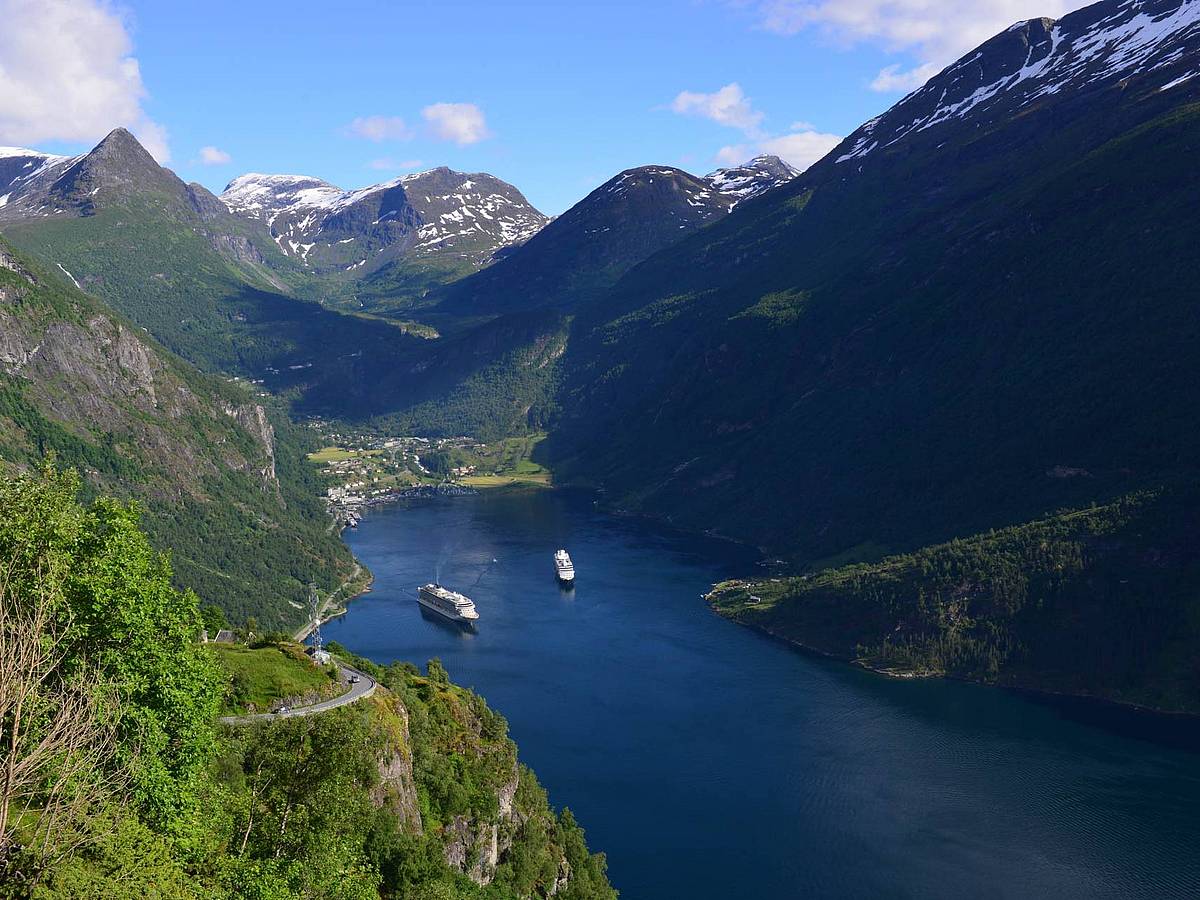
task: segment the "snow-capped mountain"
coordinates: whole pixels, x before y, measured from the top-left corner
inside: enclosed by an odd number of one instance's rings
[[[25,148],[0,147],[0,218],[14,218],[19,210],[22,215],[37,212],[39,206],[43,215],[52,214],[53,210],[45,208],[46,204],[40,202],[33,208],[29,208],[29,200],[43,195],[39,188],[51,183],[80,158],[53,155]]]
[[[714,190],[723,195],[737,198],[734,204],[758,195],[798,176],[800,172],[778,157],[771,155],[761,155],[739,166],[717,169],[703,178]]]
[[[712,219],[730,211],[740,202],[763,193],[798,176],[799,172],[777,156],[761,155],[739,166],[718,169],[702,177],[693,176],[681,170],[668,167],[644,166],[622,172],[600,188],[593,196],[618,196],[627,192],[649,189],[655,178],[670,184],[673,191],[685,197],[687,205],[702,219]]]
[[[446,289],[443,309],[474,314],[489,314],[545,306],[570,308],[605,289],[631,268],[654,253],[723,218],[742,201],[793,179],[798,173],[777,157],[761,156],[739,167],[720,169],[702,178],[669,166],[644,166],[625,170],[601,185],[497,264]]]
[[[1017,23],[956,62],[880,116],[865,123],[834,151],[833,162],[846,167],[907,139],[943,140],[949,129],[966,125],[975,130],[989,128],[1036,106],[1056,102],[1078,103],[1084,94],[1136,79],[1149,81],[1153,90],[1168,91],[1195,86],[1200,72],[1200,0],[1127,0],[1094,4],[1057,20],[1042,18]]]
[[[185,185],[173,172],[160,166],[129,131],[117,127],[89,152],[75,157],[59,156],[22,148],[0,148],[0,221],[28,220],[56,216],[91,216],[104,206],[131,201],[146,203],[164,210],[168,207],[203,214],[204,196],[213,199],[200,185]],[[219,212],[228,218],[228,212],[220,205]]]
[[[410,174],[357,190],[347,192],[321,179],[305,176],[248,174],[233,180],[219,197],[234,214],[263,222],[282,251],[314,269],[372,272],[384,263],[403,257],[455,256],[477,267],[487,263],[498,250],[526,241],[548,221],[515,187],[484,173],[464,174],[442,167],[425,172]]]

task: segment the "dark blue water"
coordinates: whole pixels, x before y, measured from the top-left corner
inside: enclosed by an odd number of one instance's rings
[[[626,900],[827,897],[1070,897],[1200,897],[1200,755],[1085,722],[1063,709],[994,689],[948,682],[891,680],[810,656],[713,616],[699,597],[715,579],[752,570],[752,559],[734,547],[598,514],[585,499],[545,492],[446,499],[372,513],[348,542],[375,574],[375,588],[324,634],[377,661],[443,659],[453,679],[475,688],[509,719],[513,737],[557,805],[571,806],[588,832],[589,845],[608,854],[611,879]],[[422,617],[413,592],[439,570],[442,582],[471,594],[482,614],[476,635]],[[566,594],[553,577],[552,552],[567,546],[578,568],[578,587]]]

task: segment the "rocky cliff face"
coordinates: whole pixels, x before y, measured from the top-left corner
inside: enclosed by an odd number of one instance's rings
[[[249,441],[228,433],[231,427],[214,416],[215,410],[195,394],[133,327],[101,311],[62,319],[34,316],[16,304],[37,288],[33,278],[10,253],[2,255],[0,263],[19,278],[0,285],[0,367],[46,417],[81,435],[102,434],[120,437],[130,458],[146,453],[157,463],[187,476],[180,481],[184,490],[202,496],[198,478],[224,464],[234,470],[254,473],[266,490],[278,491],[274,454],[274,431],[263,408],[257,404],[225,405],[224,412]],[[220,462],[199,451],[195,437],[211,439],[220,447]],[[187,433],[188,423],[199,431],[198,436]]]
[[[514,768],[511,778],[501,786],[497,793],[498,814],[493,821],[481,821],[465,816],[455,816],[446,830],[445,858],[449,865],[467,875],[477,884],[483,886],[491,883],[495,876],[497,867],[513,845],[513,834],[522,822],[522,815],[514,809],[514,800],[519,784],[519,772]]]
[[[278,436],[266,409],[241,387],[198,372],[156,344],[147,334],[75,287],[66,272],[36,262],[0,241],[0,472],[36,465],[45,453],[54,452],[62,465],[73,467],[98,491],[140,501],[147,529],[160,547],[171,548],[177,577],[207,602],[221,604],[238,620],[248,614],[284,629],[295,619],[297,585],[324,578],[330,590],[349,569],[315,562],[328,551],[327,559],[349,559],[348,551],[312,519],[317,500],[298,490],[277,460]],[[272,576],[239,579],[233,570],[238,552],[273,560]]]
[[[381,694],[380,704],[395,718],[397,726],[396,738],[379,762],[379,782],[373,790],[371,796],[372,801],[377,808],[389,810],[397,819],[406,833],[420,835],[424,833],[413,769],[412,748],[408,710],[400,700],[394,696]]]
[[[403,830],[443,860],[448,868],[482,887],[490,885],[523,897],[550,897],[563,890],[581,872],[582,897],[611,897],[600,860],[588,854],[571,816],[557,817],[532,772],[518,764],[516,746],[506,737],[506,724],[477,696],[440,678],[424,678],[407,666],[394,665],[385,670],[359,659],[355,664],[370,670],[382,685],[371,700],[372,716],[387,738],[377,764],[379,779],[370,796],[376,808],[390,810]]]
[[[265,490],[272,490],[278,493],[278,482],[275,469],[275,433],[264,408],[258,404],[245,404],[238,406],[225,408],[226,414],[239,423],[246,432],[253,436],[263,450],[263,464],[258,470]]]

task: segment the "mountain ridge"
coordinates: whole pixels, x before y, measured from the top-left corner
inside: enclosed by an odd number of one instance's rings
[[[802,176],[639,264],[612,291],[580,309],[565,361],[564,416],[542,451],[566,475],[603,481],[617,502],[817,558],[871,543],[889,545],[920,522],[941,522],[931,540],[1036,514],[1046,504],[1071,502],[1079,482],[1043,478],[1081,449],[1084,436],[1059,423],[1046,429],[1063,457],[1028,466],[1020,489],[998,489],[978,509],[1006,510],[987,522],[961,505],[972,488],[948,489],[954,478],[967,478],[968,435],[946,434],[943,455],[953,446],[955,467],[933,471],[933,456],[916,450],[920,427],[942,435],[946,408],[972,416],[962,405],[969,389],[978,402],[996,404],[1004,393],[1004,420],[1021,415],[1047,416],[1053,401],[1047,387],[1036,405],[1017,399],[1039,367],[1071,387],[1071,402],[1086,403],[1076,372],[1060,371],[1046,333],[1083,359],[1119,334],[1112,322],[1129,317],[1114,293],[1118,284],[1141,296],[1150,284],[1163,293],[1183,257],[1177,248],[1188,231],[1177,196],[1162,191],[1169,173],[1181,186],[1191,182],[1165,150],[1150,146],[1152,132],[1186,157],[1197,81],[1159,90],[1179,76],[1169,66],[1124,78],[1109,74],[1077,99],[1061,91],[985,129],[970,117],[914,134],[851,165],[836,161],[860,142],[854,134]],[[1013,301],[981,300],[1009,290],[1041,321],[1052,315],[1096,322],[1093,347],[1050,317],[1036,343],[989,346],[980,329],[1017,333]],[[1195,328],[1177,303],[1164,302],[1153,317],[1125,325],[1146,347],[1178,346],[1179,335]],[[1112,1],[1080,11],[1061,20],[1087,30],[1100,20],[1126,34],[1146,6]],[[996,454],[987,481],[1014,477],[1015,433],[973,434]],[[907,482],[941,484],[923,515],[903,522]],[[1134,421],[1149,426],[1126,387],[1109,398],[1129,419],[1121,425],[1122,441],[1132,440]],[[994,367],[1026,363],[989,382],[973,373],[971,352]],[[945,370],[969,379],[962,386],[946,382],[916,348],[935,348]],[[1133,233],[1133,221],[1173,223],[1150,251],[1148,232]],[[1085,283],[1109,300],[1068,311]],[[865,480],[849,473],[847,461],[861,456],[879,463]],[[1064,247],[1090,261],[1067,275],[1058,256]],[[782,489],[806,500],[794,510],[770,507]],[[1197,5],[1153,3],[1161,21]],[[1162,262],[1148,271],[1131,249],[1135,245]],[[1123,467],[1115,459],[1081,466],[1114,473]],[[1051,284],[1060,286],[1055,304],[1035,302]],[[863,128],[883,128],[905,101]],[[1186,31],[1193,53],[1200,50],[1194,28]],[[632,448],[657,445],[660,459]],[[1089,234],[1083,222],[1104,222]],[[641,411],[653,409],[653,429]],[[1120,208],[1118,220],[1101,211]]]
[[[451,253],[477,267],[486,264],[497,251],[530,238],[548,219],[529,204],[518,189],[486,173],[461,173],[442,166],[426,171],[408,174],[349,192],[313,176],[246,174],[232,180],[219,197],[233,214],[263,222],[283,252],[319,270],[367,273],[408,254],[420,257]]]
[[[717,170],[701,177],[671,166],[648,165],[627,169],[610,178],[493,266],[438,291],[438,311],[466,315],[492,315],[546,306],[565,311],[602,293],[640,261],[726,215],[744,201],[786,184],[797,172],[777,157],[760,156],[741,166]]]

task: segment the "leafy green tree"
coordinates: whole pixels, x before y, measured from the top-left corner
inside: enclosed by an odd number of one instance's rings
[[[228,628],[228,622],[224,610],[213,604],[205,604],[200,609],[200,615],[202,620],[203,626],[211,637],[215,636],[218,631]]]
[[[286,876],[294,888],[317,896],[350,900],[377,896],[378,876],[363,851],[363,839],[375,814],[368,793],[378,779],[377,761],[382,743],[362,711],[346,708],[315,716],[290,718],[261,727],[249,735],[242,750],[239,781],[244,785],[247,801],[237,823],[231,849],[236,856],[253,859],[303,861]]]
[[[68,623],[62,661],[63,674],[94,673],[112,686],[122,700],[116,722],[119,738],[119,758],[131,771],[134,799],[151,822],[182,825],[193,808],[197,776],[212,747],[212,725],[219,699],[220,679],[208,658],[193,641],[201,628],[196,596],[173,588],[169,560],[153,550],[138,525],[138,507],[103,498],[84,508],[77,500],[81,482],[74,471],[60,472],[47,463],[38,473],[0,482],[0,557],[9,560],[9,590],[32,594],[49,588],[61,601],[60,617]]]

